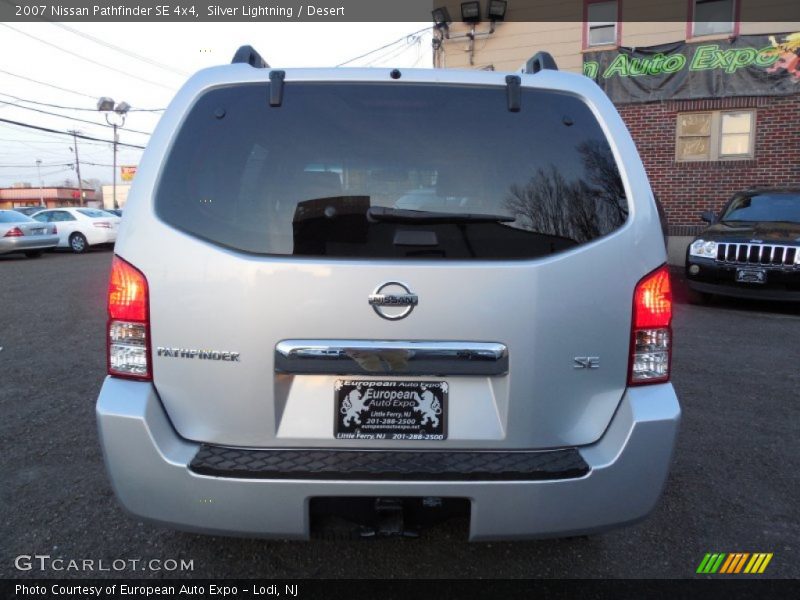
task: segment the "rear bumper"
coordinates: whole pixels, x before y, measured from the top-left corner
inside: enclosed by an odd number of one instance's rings
[[[181,439],[173,429],[151,384],[107,378],[102,388],[96,407],[100,437],[107,467],[115,493],[127,510],[139,517],[185,530],[234,535],[304,539],[310,537],[309,504],[313,497],[347,496],[378,497],[429,496],[467,498],[471,501],[470,540],[509,539],[571,535],[594,532],[641,520],[653,509],[661,493],[668,472],[680,418],[680,408],[671,383],[628,389],[607,431],[598,442],[578,449],[590,472],[580,477],[554,480],[422,481],[277,479],[221,477],[198,474],[189,468],[201,445]]]
[[[0,254],[16,252],[23,252],[48,249],[57,247],[59,239],[57,235],[41,235],[39,236],[24,236],[18,237],[0,238]]]
[[[117,238],[117,232],[115,229],[105,228],[92,228],[86,230],[86,234],[87,240],[90,245],[95,245],[111,243],[115,243]]]

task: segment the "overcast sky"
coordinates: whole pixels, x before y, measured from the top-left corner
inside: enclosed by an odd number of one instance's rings
[[[333,66],[402,38],[397,44],[353,62],[353,66],[431,67],[430,32],[410,39],[406,35],[430,26],[426,23],[358,23],[348,24],[300,23],[72,23],[63,25],[52,23],[0,23],[0,118],[64,131],[75,129],[86,135],[110,141],[113,136],[102,115],[93,110],[100,95],[127,102],[134,108],[153,109],[164,108],[189,75],[204,67],[228,63],[239,45],[252,44],[272,66],[289,67]],[[41,175],[45,186],[63,184],[66,178],[76,182],[71,137],[37,131],[0,122],[0,188],[22,181],[38,186],[36,159],[42,160]],[[78,140],[82,178],[112,182],[112,151],[109,143]],[[144,146],[149,136],[126,129],[151,133],[161,113],[129,112],[119,141]],[[120,147],[118,164],[137,164],[142,151]],[[88,124],[36,111],[56,113],[93,122]],[[88,109],[83,111],[57,108],[45,104]],[[15,77],[11,74],[37,80],[50,86]]]

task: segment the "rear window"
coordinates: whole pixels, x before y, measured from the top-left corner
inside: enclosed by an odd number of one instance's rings
[[[15,211],[0,211],[0,223],[6,223],[29,222],[33,220],[23,214],[19,213]]]
[[[588,106],[572,95],[523,89],[520,112],[509,112],[505,88],[400,84],[286,83],[282,106],[270,108],[268,84],[247,84],[214,89],[200,97],[188,115],[169,153],[155,195],[156,212],[162,220],[181,230],[229,248],[258,254],[330,257],[480,259],[525,258],[553,254],[611,233],[626,221],[628,210],[623,184],[606,138]]]
[[[77,211],[82,214],[91,218],[100,218],[105,217],[114,216],[107,212],[101,210],[93,209],[82,208],[78,208]]]

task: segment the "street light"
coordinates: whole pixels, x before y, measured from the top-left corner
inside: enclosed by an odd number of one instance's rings
[[[117,130],[125,125],[125,116],[131,107],[127,102],[121,102],[116,104],[112,98],[106,97],[101,97],[97,103],[97,110],[104,113],[105,118],[108,124],[112,126],[114,130],[113,145],[113,209],[118,209],[116,182],[117,147],[119,142]],[[112,113],[117,117],[111,118]]]
[[[43,182],[41,176],[40,168],[42,163],[41,159],[36,159],[37,174],[40,185],[40,207],[46,207],[43,196]]]

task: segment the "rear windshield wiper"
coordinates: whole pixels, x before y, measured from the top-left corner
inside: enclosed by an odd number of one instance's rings
[[[373,222],[402,222],[425,223],[463,223],[468,222],[477,223],[512,222],[516,220],[514,216],[494,214],[459,213],[440,212],[379,207],[370,207],[367,212],[367,219]]]

